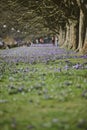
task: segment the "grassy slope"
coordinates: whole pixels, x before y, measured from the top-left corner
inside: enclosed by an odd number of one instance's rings
[[[25,63],[13,64],[7,64],[3,62],[2,63],[0,81],[0,130],[25,130],[29,129],[42,130],[75,130],[86,130],[87,128],[87,93],[83,93],[87,88],[87,69],[73,69],[72,66],[79,62],[79,63],[83,63],[87,61],[84,59],[67,59],[69,60],[61,59],[63,60],[58,60],[53,62],[51,61],[45,64],[46,63],[30,64]],[[69,67],[70,68],[66,69],[65,69],[67,62]]]

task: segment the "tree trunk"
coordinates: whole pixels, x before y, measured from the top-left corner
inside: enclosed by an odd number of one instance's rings
[[[70,27],[68,23],[66,26],[66,34],[65,41],[63,47],[67,47],[68,48],[70,40]]]
[[[78,43],[78,21],[74,20],[71,20],[69,21],[70,25],[70,37],[69,46],[67,46],[71,49],[72,47],[73,50],[77,49]]]
[[[87,44],[87,26],[86,29],[85,40],[84,44]]]
[[[58,42],[61,47],[64,43],[65,37],[65,30],[62,29],[62,27],[60,27],[59,39]]]
[[[80,13],[79,24],[79,43],[78,47],[79,51],[81,51],[83,47],[85,38],[86,31],[85,22],[85,17],[84,13],[82,9],[80,9]]]

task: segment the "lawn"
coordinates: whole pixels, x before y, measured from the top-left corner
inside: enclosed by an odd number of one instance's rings
[[[69,58],[67,59],[60,59],[52,61],[52,60],[45,63],[31,63],[33,64],[20,62],[18,63],[7,63],[4,61],[0,59],[0,130],[54,130],[87,130],[87,59],[81,58]]]

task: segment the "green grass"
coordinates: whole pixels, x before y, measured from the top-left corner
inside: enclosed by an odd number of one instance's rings
[[[86,60],[84,59],[67,59],[69,62],[69,68],[70,69],[66,70],[64,68],[67,64],[65,59],[60,59],[62,60],[50,61],[47,64],[43,63],[37,63],[33,64],[23,63],[14,64],[12,63],[8,64],[3,61],[1,61],[0,73],[0,130],[29,130],[27,129],[34,130],[86,130],[87,128],[87,93],[85,93],[82,97],[83,91],[87,90],[87,69],[73,69],[73,67],[72,66],[78,63],[82,64],[86,62]]]

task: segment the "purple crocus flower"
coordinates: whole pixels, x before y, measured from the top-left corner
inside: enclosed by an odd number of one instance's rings
[[[74,69],[78,69],[81,68],[81,64],[77,63],[79,64],[74,65],[73,67]]]

